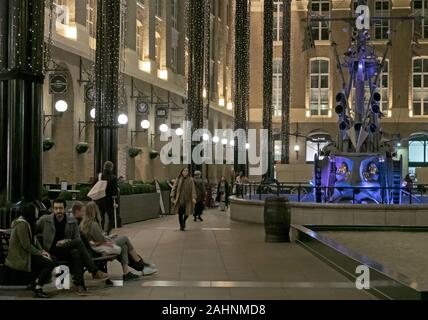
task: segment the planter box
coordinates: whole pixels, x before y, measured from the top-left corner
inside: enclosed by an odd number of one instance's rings
[[[160,216],[160,197],[158,193],[152,193],[150,194],[122,195],[120,199],[120,215],[122,220],[122,224],[128,224],[147,220],[159,218]]]
[[[171,208],[170,199],[170,191],[161,191],[162,197],[163,202],[165,210],[165,214],[171,214],[170,212]]]

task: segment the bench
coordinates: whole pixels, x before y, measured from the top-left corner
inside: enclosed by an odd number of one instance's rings
[[[8,251],[9,245],[9,241],[11,234],[12,229],[0,229],[0,285],[2,285],[5,281],[7,286],[9,282],[20,282],[16,285],[25,285],[29,283],[30,274],[17,271],[8,268],[4,265],[5,261]],[[92,259],[99,270],[107,273],[107,263],[112,261],[116,259],[119,255],[101,255],[96,253],[92,251],[93,258]],[[67,261],[57,261],[57,266],[64,265],[69,266],[71,262]]]

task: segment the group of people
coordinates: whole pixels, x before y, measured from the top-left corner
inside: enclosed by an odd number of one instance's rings
[[[80,202],[74,202],[71,212],[67,213],[65,200],[59,199],[53,200],[53,212],[39,217],[39,208],[33,203],[23,203],[20,208],[21,214],[12,224],[12,230],[6,262],[6,266],[13,270],[30,273],[32,277],[32,287],[36,298],[48,298],[42,287],[51,280],[52,273],[56,266],[66,264],[69,268],[72,276],[76,294],[84,296],[89,294],[84,279],[85,270],[92,274],[93,279],[103,281],[112,284],[109,275],[94,262],[93,258],[105,256],[116,259],[121,263],[123,274],[123,281],[137,280],[141,276],[132,272],[130,268],[142,273],[142,275],[150,275],[157,272],[155,266],[144,261],[127,236],[110,235],[114,225],[114,198],[117,194],[117,180],[113,173],[113,166],[112,162],[105,162],[102,174],[97,179],[107,180],[106,196],[96,202],[91,202],[86,205]],[[107,233],[103,231],[105,214],[109,217]]]
[[[31,273],[32,277],[32,287],[36,298],[48,298],[42,287],[50,281],[52,273],[56,266],[66,263],[69,267],[72,276],[76,294],[83,296],[89,294],[85,284],[84,275],[85,270],[92,274],[93,279],[102,281],[109,280],[109,275],[103,271],[94,263],[93,258],[110,253],[120,261],[123,271],[123,281],[135,280],[141,276],[129,271],[130,267],[144,275],[149,275],[157,272],[154,266],[145,262],[137,252],[127,236],[108,236],[103,233],[101,226],[101,218],[97,204],[91,201],[88,205],[78,202],[74,203],[71,214],[66,212],[66,202],[60,198],[53,201],[53,213],[42,217],[36,221],[38,214],[38,208],[32,203],[22,204],[20,217],[13,222],[8,254],[6,260],[6,266],[14,270]]]

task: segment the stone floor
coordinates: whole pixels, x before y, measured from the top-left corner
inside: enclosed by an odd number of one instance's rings
[[[145,277],[140,281],[128,282],[122,287],[105,288],[102,283],[88,282],[92,295],[84,298],[79,297],[70,292],[58,291],[50,287],[45,288],[55,299],[153,299],[164,300],[187,299],[205,300],[224,299],[259,300],[296,299],[375,299],[372,295],[356,289],[354,284],[342,275],[309,253],[296,243],[264,243],[264,226],[232,222],[228,214],[215,209],[206,211],[204,215],[204,222],[195,222],[188,220],[186,232],[179,231],[177,215],[125,226],[116,233],[128,235],[137,249],[147,261],[155,264],[160,271],[156,276]],[[31,291],[0,290],[0,299],[24,299],[31,298]],[[109,272],[113,279],[120,279],[122,269],[116,260],[109,265]]]

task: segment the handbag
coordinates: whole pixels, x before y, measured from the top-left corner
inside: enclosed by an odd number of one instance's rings
[[[93,245],[91,246],[93,250],[99,254],[104,255],[120,255],[122,248],[112,242],[104,242],[104,243],[97,245]]]
[[[102,176],[100,172],[99,177],[97,183],[94,185],[87,195],[90,198],[94,201],[102,199],[106,197],[106,192],[108,181],[106,180],[101,180],[101,178]]]

